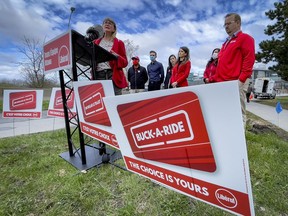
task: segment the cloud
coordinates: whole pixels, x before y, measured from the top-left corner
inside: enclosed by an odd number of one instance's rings
[[[181,0],[168,0],[167,3],[168,4],[170,4],[176,7],[177,6],[181,3]]]
[[[71,27],[75,30],[84,35],[88,27],[97,24],[101,24],[103,19],[107,16],[114,18],[117,24],[118,34],[118,38],[124,40],[128,39],[133,41],[134,45],[139,45],[138,54],[141,59],[141,65],[146,66],[149,62],[149,51],[153,49],[158,52],[158,60],[162,62],[166,68],[169,54],[177,54],[180,46],[188,46],[190,50],[193,71],[203,71],[212,51],[216,47],[220,47],[227,36],[223,26],[225,14],[229,12],[238,12],[242,18],[242,30],[252,35],[255,38],[257,50],[260,42],[269,37],[263,33],[266,26],[274,22],[266,17],[265,12],[273,7],[274,0],[239,0],[235,1],[213,0],[197,1],[199,0],[161,0],[157,1],[145,0],[132,1],[128,0],[80,0],[46,0],[33,2],[26,0],[6,0],[0,2],[0,54],[2,66],[0,69],[0,74],[18,70],[17,66],[12,70],[13,64],[6,63],[9,59],[21,60],[17,51],[16,47],[20,45],[24,36],[47,41],[67,31],[70,12],[70,7],[75,7],[76,9],[71,18]]]

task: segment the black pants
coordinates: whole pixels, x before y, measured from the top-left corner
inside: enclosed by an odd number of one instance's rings
[[[112,80],[112,77],[113,72],[112,69],[104,69],[106,70],[96,71],[94,74],[94,79],[97,80]],[[122,95],[122,89],[117,87],[114,83],[115,82],[111,81],[113,82],[114,94],[117,95]]]
[[[249,94],[247,91],[246,96],[246,97],[248,104],[250,102],[250,98],[251,92]]]
[[[149,82],[148,87],[148,91],[151,91],[160,90],[161,87],[161,83],[159,82]]]

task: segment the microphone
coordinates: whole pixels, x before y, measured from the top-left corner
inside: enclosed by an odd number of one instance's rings
[[[90,27],[86,30],[85,40],[88,44],[92,44],[92,42],[96,39],[101,38],[99,37],[103,37],[104,33],[102,26],[97,24],[98,25],[94,25]]]
[[[71,7],[70,10],[71,11],[70,14],[68,25],[68,29],[70,29],[70,23],[72,14],[75,10],[75,7]]]

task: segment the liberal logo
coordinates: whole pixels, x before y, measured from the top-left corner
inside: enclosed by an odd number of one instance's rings
[[[67,46],[63,45],[63,47],[62,45],[59,51],[58,58],[59,66],[62,67],[60,66],[65,66],[70,64],[70,55],[69,50]]]
[[[220,204],[227,208],[235,208],[237,205],[237,200],[235,196],[229,191],[224,189],[219,189],[215,191],[215,194],[216,198]]]

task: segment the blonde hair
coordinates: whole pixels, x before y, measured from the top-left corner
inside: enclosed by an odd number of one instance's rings
[[[108,21],[112,23],[113,23],[115,30],[112,35],[113,38],[115,38],[117,33],[117,27],[115,22],[112,18],[108,17],[106,17],[103,21],[102,25],[104,25],[105,22]]]

